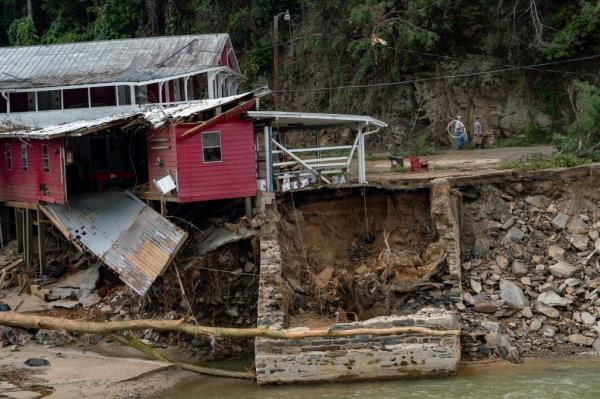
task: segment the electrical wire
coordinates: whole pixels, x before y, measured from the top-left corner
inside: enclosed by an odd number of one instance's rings
[[[533,68],[541,66],[554,65],[563,63],[576,62],[600,58],[600,54],[595,55],[551,62],[536,64],[521,66],[516,66],[497,69],[484,71],[478,71],[449,75],[412,79],[403,81],[387,82],[368,84],[346,85],[317,88],[291,89],[281,90],[281,92],[312,92],[347,89],[360,89],[378,87],[385,87],[439,80],[477,76],[483,75],[500,73],[524,69]]]

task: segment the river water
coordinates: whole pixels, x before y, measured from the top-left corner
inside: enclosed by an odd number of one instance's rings
[[[449,399],[462,398],[484,399],[493,398],[514,399],[521,398],[526,399],[600,398],[600,356],[581,356],[546,360],[529,360],[522,364],[517,365],[501,362],[464,366],[460,370],[457,376],[442,379],[356,383],[346,383],[294,386],[260,387],[250,382],[243,382],[217,378],[199,377],[164,393],[158,398],[163,399],[311,399],[319,398],[330,399],[354,398],[367,399],[416,399],[439,398]]]

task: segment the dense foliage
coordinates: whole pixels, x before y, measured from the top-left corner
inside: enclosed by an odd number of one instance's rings
[[[251,87],[269,82],[272,74],[272,27],[274,15],[289,8],[292,18],[290,23],[280,20],[283,90],[289,90],[396,81],[420,74],[434,73],[436,66],[447,61],[438,54],[452,55],[454,61],[463,62],[474,70],[489,67],[532,64],[600,53],[600,2],[593,0],[558,1],[550,0],[206,0],[33,0],[33,20],[27,17],[27,0],[0,0],[0,45],[15,45],[107,39],[142,36],[213,32],[229,32]],[[323,111],[356,112],[357,101],[372,106],[367,112],[385,112],[386,102],[378,101],[394,91],[394,87],[361,89],[284,92],[284,102]],[[556,95],[575,77],[561,74],[538,74],[530,82],[530,88],[548,113],[559,114],[566,95]],[[553,69],[584,70],[590,73],[597,71],[597,59],[588,62],[560,64]]]

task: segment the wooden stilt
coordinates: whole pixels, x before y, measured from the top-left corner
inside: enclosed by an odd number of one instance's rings
[[[17,246],[17,251],[22,254],[24,250],[24,242],[23,219],[23,213],[22,209],[14,207],[15,213],[16,232]]]
[[[38,246],[39,266],[40,276],[46,275],[47,258],[45,240],[45,232],[46,228],[45,223],[42,212],[38,208],[37,213],[37,217],[38,239]]]
[[[168,212],[167,208],[167,204],[166,201],[162,200],[160,200],[160,212],[162,216],[167,216],[167,212]]]
[[[32,211],[28,209],[24,209],[24,256],[24,260],[27,266],[31,266],[33,262],[33,228],[33,224]]]
[[[252,201],[251,197],[245,197],[245,208],[246,216],[249,218],[253,217],[252,216]]]

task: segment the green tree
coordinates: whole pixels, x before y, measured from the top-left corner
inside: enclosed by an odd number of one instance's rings
[[[32,19],[28,17],[22,17],[24,18],[17,19],[12,22],[8,30],[8,36],[10,44],[17,46],[32,45],[38,42],[39,38],[36,32],[34,23]]]

